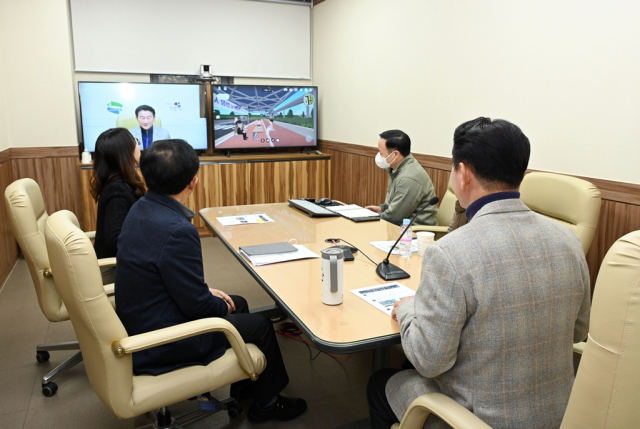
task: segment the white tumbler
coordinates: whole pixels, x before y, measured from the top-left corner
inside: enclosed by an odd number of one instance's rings
[[[343,249],[332,247],[321,251],[322,263],[322,302],[327,305],[340,305],[343,301],[343,268],[344,258]]]

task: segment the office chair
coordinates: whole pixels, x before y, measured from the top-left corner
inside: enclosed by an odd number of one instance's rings
[[[256,379],[266,366],[265,357],[254,344],[245,344],[234,326],[222,318],[209,318],[197,320],[142,334],[129,336],[102,288],[99,265],[90,241],[80,229],[75,214],[64,210],[52,214],[47,221],[45,236],[53,270],[56,274],[57,284],[79,341],[90,383],[102,402],[121,419],[130,418],[160,408],[158,427],[166,427],[171,419],[166,406],[247,378]],[[222,331],[231,345],[224,355],[205,366],[197,365],[182,368],[157,376],[133,374],[132,353],[212,331]]]
[[[619,238],[608,251],[602,263],[595,287],[591,311],[590,330],[587,343],[583,343],[584,351],[560,429],[588,428],[593,429],[609,428],[624,429],[636,429],[640,421],[640,408],[638,404],[638,392],[640,388],[640,324],[638,320],[640,312],[640,231],[636,231]],[[429,393],[420,397],[413,402],[404,417],[400,428],[405,429],[421,428],[429,414],[433,412],[455,428],[490,428],[469,411],[448,397],[439,393]]]
[[[15,181],[5,189],[5,200],[12,231],[23,253],[34,285],[40,308],[47,319],[52,322],[64,321],[69,319],[67,310],[58,293],[50,265],[44,237],[44,228],[48,217],[40,188],[34,180],[27,178]],[[52,380],[82,361],[82,356],[79,352],[55,368],[42,378],[42,394],[48,397],[54,395],[59,387]],[[50,358],[49,351],[74,350],[79,350],[78,341],[38,345],[36,349],[36,358],[39,363],[47,362]],[[107,258],[100,261],[100,266],[106,267],[115,265],[115,258]],[[113,284],[104,286],[108,293],[113,294]],[[90,238],[94,238],[95,232],[85,233]]]
[[[116,122],[116,127],[130,129],[137,127],[139,124],[137,120],[135,115],[119,115]],[[156,116],[154,121],[154,125],[157,126],[162,127],[162,122],[160,118]]]
[[[542,172],[532,172],[525,176],[520,186],[521,200],[532,210],[570,228],[579,237],[586,255],[588,252],[597,226],[601,205],[601,194],[596,186],[584,180],[569,176],[559,174]]]
[[[441,202],[437,212],[437,225],[435,226],[416,225],[412,226],[413,232],[425,231],[435,232],[435,239],[439,239],[447,233],[448,228],[451,223],[455,209],[455,203],[457,200],[452,187],[451,182],[449,179],[447,190],[441,200]]]

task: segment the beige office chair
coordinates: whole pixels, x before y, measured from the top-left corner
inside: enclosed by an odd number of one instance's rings
[[[447,190],[443,197],[437,212],[437,221],[438,225],[434,226],[430,226],[418,225],[412,226],[413,232],[422,231],[429,231],[435,233],[435,238],[438,239],[445,235],[454,215],[456,198],[450,181],[449,179]]]
[[[56,275],[58,289],[67,309],[82,350],[86,369],[91,385],[103,403],[121,419],[130,418],[162,407],[161,416],[167,419],[166,406],[247,378],[256,379],[266,366],[265,357],[254,344],[245,344],[236,329],[223,318],[206,318],[134,336],[129,336],[108,299],[102,286],[99,266],[91,243],[79,227],[75,215],[68,211],[59,211],[50,216],[46,224],[45,237],[52,267]],[[132,353],[212,331],[222,331],[232,346],[225,354],[206,366],[190,366],[157,376],[143,375],[137,376],[133,374]]]
[[[116,123],[116,127],[130,129],[137,127],[139,124],[137,120],[135,115],[122,115],[117,118]],[[156,116],[154,122],[154,126],[162,127],[162,122],[160,118]]]
[[[637,429],[640,425],[640,410],[638,394],[640,390],[640,281],[640,231],[636,231],[619,238],[607,253],[602,263],[595,287],[591,311],[590,330],[583,354],[564,417],[560,429],[588,428],[593,429],[609,428],[622,429]],[[420,397],[413,402],[403,419],[400,429],[421,428],[431,411],[456,428],[489,428],[469,411],[446,396],[438,393],[430,393]]]
[[[17,241],[24,255],[34,285],[40,308],[47,319],[52,322],[65,321],[69,319],[67,310],[57,291],[49,260],[44,237],[44,229],[48,216],[40,188],[34,180],[27,178],[15,181],[5,189],[5,200],[12,230]],[[42,378],[42,393],[46,396],[53,396],[59,387],[52,380],[65,371],[82,361],[82,354],[78,353],[55,368]],[[49,351],[72,350],[79,350],[78,341],[38,345],[36,358],[39,363],[47,362],[50,358]],[[115,265],[115,258],[108,258],[100,261],[100,265],[105,267]],[[113,285],[104,286],[108,293],[113,294]],[[87,233],[91,238],[95,237],[95,232]]]
[[[569,176],[554,173],[532,172],[525,176],[520,186],[521,200],[532,210],[568,227],[577,234],[582,244],[585,254],[588,252],[597,226],[601,205],[601,194],[596,186],[584,180]]]

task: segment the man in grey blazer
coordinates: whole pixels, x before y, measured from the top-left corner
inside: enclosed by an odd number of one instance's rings
[[[155,110],[150,106],[146,105],[142,105],[136,108],[135,113],[139,126],[129,130],[133,136],[136,139],[141,150],[147,149],[154,141],[163,140],[171,139],[169,132],[164,128],[154,125],[155,117]]]
[[[407,358],[416,368],[402,371],[393,369],[382,370],[372,375],[367,389],[372,428],[387,428],[401,419],[412,401],[424,393],[441,392],[466,407],[493,428],[558,428],[568,401],[574,378],[572,359],[572,343],[581,341],[587,336],[590,306],[590,281],[583,249],[577,237],[570,229],[530,211],[519,198],[518,190],[528,164],[530,150],[529,141],[518,127],[506,121],[478,118],[460,125],[454,133],[452,186],[470,222],[428,247],[424,256],[420,285],[414,298],[397,302],[394,312],[400,326],[402,345]],[[449,427],[432,414],[424,426],[430,428]]]

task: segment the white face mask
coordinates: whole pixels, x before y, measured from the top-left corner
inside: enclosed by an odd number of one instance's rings
[[[391,154],[390,154],[385,158],[382,157],[380,153],[378,153],[375,158],[375,162],[377,166],[383,169],[387,169],[391,167],[389,162],[387,162],[387,160]]]

